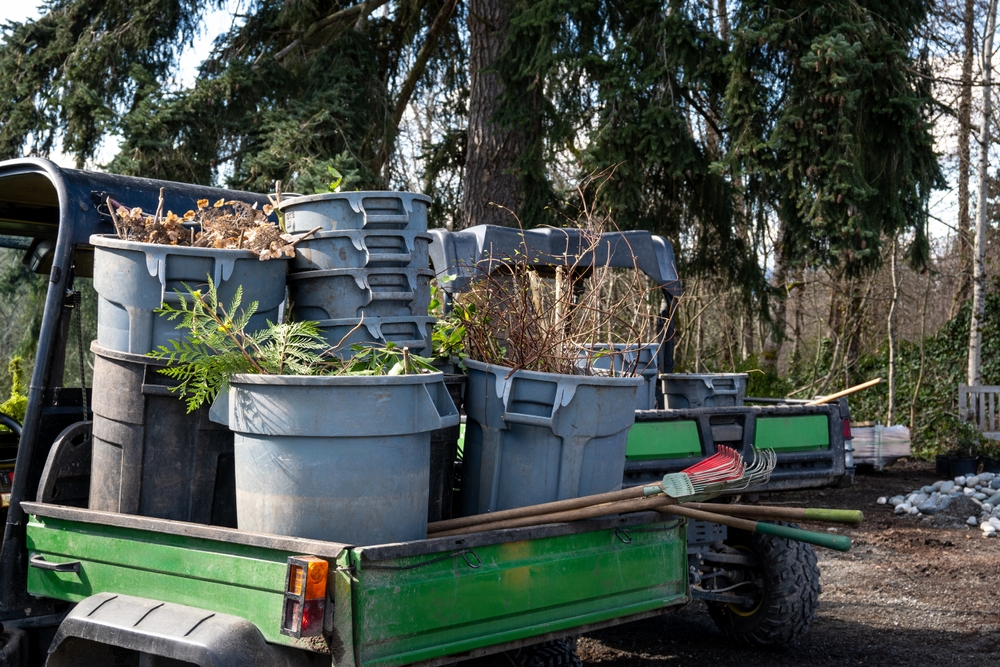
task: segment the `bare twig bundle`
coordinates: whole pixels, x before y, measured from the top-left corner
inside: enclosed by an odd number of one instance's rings
[[[638,375],[645,369],[638,367],[638,349],[650,340],[648,318],[655,315],[649,297],[653,287],[634,261],[630,269],[614,269],[604,266],[591,267],[589,258],[600,245],[602,232],[616,230],[608,213],[585,205],[577,222],[582,238],[581,247],[561,256],[545,257],[523,244],[513,257],[490,256],[477,264],[475,273],[478,278],[456,304],[465,322],[467,354],[473,359],[519,369],[566,374],[591,374]],[[598,357],[614,353],[623,346],[633,351],[624,362],[619,358],[606,369],[596,370],[594,363]]]

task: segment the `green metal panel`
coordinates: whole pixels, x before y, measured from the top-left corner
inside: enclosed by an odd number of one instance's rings
[[[28,591],[34,595],[75,602],[100,592],[120,593],[180,604],[246,618],[257,626],[267,641],[302,648],[315,646],[315,640],[292,638],[279,633],[282,610],[287,558],[293,554],[276,550],[134,529],[32,516],[27,527],[27,544],[30,555],[39,554],[51,562],[81,561],[80,573],[47,571],[32,567],[28,569]]]
[[[695,457],[703,455],[696,421],[688,420],[649,422],[636,422],[629,430],[626,455],[628,460],[644,460]]]
[[[370,564],[363,558],[364,548],[352,551],[352,563],[356,569],[353,585],[353,628],[359,667],[402,665],[658,609],[686,601],[686,540],[683,527],[663,523],[626,529],[628,536],[608,530],[477,547],[467,556],[474,565],[478,558],[483,564],[475,570],[459,555],[408,570],[374,568],[413,566],[441,556],[418,556]]]
[[[828,416],[824,414],[795,416],[760,417],[756,420],[755,437],[755,447],[763,449],[772,449],[779,452],[796,452],[829,449],[829,427]]]

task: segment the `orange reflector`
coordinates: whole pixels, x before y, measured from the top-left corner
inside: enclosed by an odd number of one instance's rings
[[[325,598],[327,585],[328,565],[327,561],[320,559],[312,559],[308,564],[308,573],[305,596],[305,600],[312,600]]]
[[[323,630],[329,564],[325,560],[311,556],[289,557],[286,577],[285,596],[280,632],[297,638],[321,635]]]
[[[287,592],[293,595],[298,596],[302,594],[303,584],[303,569],[300,565],[289,565]]]

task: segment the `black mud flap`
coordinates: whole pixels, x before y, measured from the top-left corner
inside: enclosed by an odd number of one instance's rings
[[[78,604],[62,622],[51,644],[46,665],[50,667],[93,667],[97,665],[130,664],[174,665],[191,664],[206,667],[311,667],[324,657],[328,665],[330,657],[266,643],[256,626],[245,619],[186,606],[130,596],[101,593],[87,598]],[[140,655],[154,656],[140,663]]]

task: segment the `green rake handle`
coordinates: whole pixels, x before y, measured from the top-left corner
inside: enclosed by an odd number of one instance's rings
[[[670,505],[654,508],[658,512],[716,523],[739,529],[766,534],[845,552],[851,548],[851,541],[847,536],[809,531],[780,525],[772,524],[709,512],[679,505]]]
[[[756,531],[760,533],[811,544],[843,552],[849,551],[852,545],[851,540],[847,536],[834,534],[814,532],[792,527],[761,522],[757,522]]]

